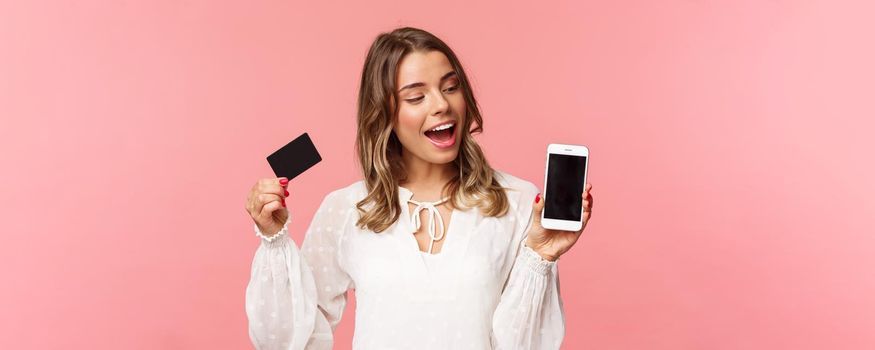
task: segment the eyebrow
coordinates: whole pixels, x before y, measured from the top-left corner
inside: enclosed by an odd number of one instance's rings
[[[404,86],[397,91],[400,92],[406,89],[424,86],[425,84],[421,82],[415,82],[417,83],[412,83]],[[456,71],[451,71],[443,75],[440,80],[442,82],[447,79],[451,77],[456,75]]]

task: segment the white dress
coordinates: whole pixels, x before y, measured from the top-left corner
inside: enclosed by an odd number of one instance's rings
[[[434,256],[424,256],[413,235],[415,224],[407,204],[413,195],[410,190],[399,186],[401,218],[380,234],[355,227],[358,216],[355,204],[366,196],[365,182],[360,181],[330,193],[324,198],[307,231],[300,251],[289,237],[286,226],[274,236],[266,237],[255,229],[262,242],[255,254],[245,300],[250,338],[256,349],[332,349],[333,332],[339,322],[347,301],[347,290],[354,289],[357,295],[353,349],[558,349],[565,333],[564,311],[559,291],[557,263],[546,261],[525,245],[526,232],[531,224],[533,200],[539,189],[531,183],[497,170],[496,176],[508,195],[511,210],[503,217],[485,217],[475,208],[467,210],[453,209],[441,251]],[[436,222],[422,222],[421,225],[436,225]]]

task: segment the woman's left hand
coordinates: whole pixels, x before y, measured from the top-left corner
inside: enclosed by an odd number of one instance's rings
[[[533,209],[533,221],[528,233],[526,245],[535,251],[545,259],[550,261],[554,261],[571,248],[577,241],[592,215],[593,198],[590,193],[592,186],[587,183],[582,194],[583,220],[581,231],[566,231],[545,229],[541,225],[541,214],[543,210],[545,201],[538,194]]]

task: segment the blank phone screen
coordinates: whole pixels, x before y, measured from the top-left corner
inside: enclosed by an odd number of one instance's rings
[[[586,167],[586,157],[557,154],[549,154],[544,214],[545,218],[562,220],[581,221],[582,197]]]

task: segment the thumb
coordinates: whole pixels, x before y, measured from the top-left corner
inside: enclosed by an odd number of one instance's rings
[[[543,210],[545,202],[543,196],[539,193],[534,200],[535,202],[533,206],[533,223],[534,223],[540,226],[541,222],[541,214]]]

